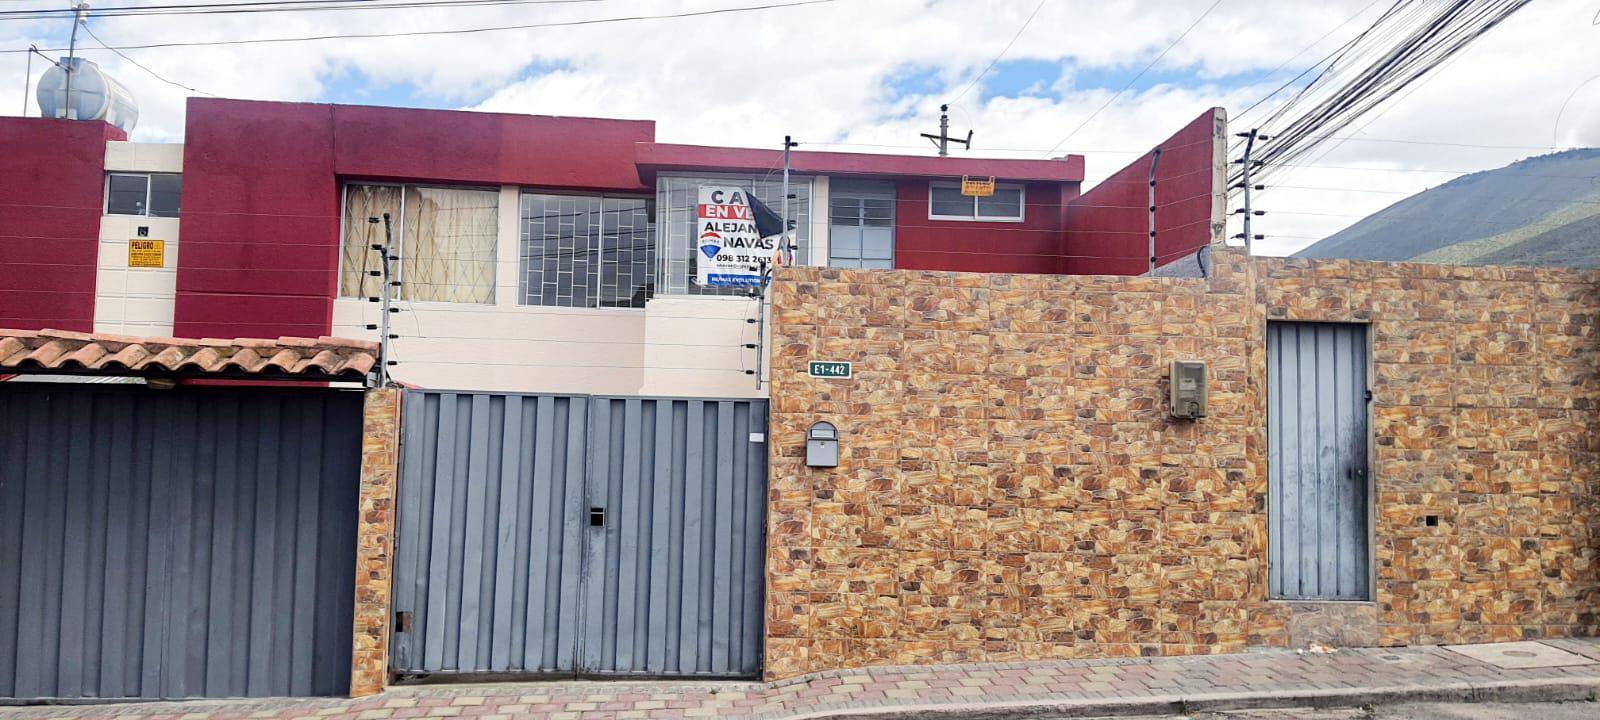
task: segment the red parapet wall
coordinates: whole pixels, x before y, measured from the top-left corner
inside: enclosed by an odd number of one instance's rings
[[[1226,161],[1219,149],[1218,134],[1225,131],[1224,110],[1215,108],[1204,113],[1167,140],[1067,204],[1061,273],[1075,274],[1139,275],[1149,271],[1150,171],[1157,148],[1162,152],[1155,166],[1156,266],[1164,265],[1212,242],[1214,224],[1223,220],[1214,216],[1218,194],[1224,192]]]
[[[1058,272],[1064,203],[1078,193],[1078,182],[1042,183],[1025,183],[1023,222],[942,221],[929,219],[929,182],[903,180],[897,183],[895,262],[897,269],[1046,274]]]
[[[245,102],[191,98],[188,103],[182,206],[182,240],[179,251],[174,333],[186,337],[251,337],[330,335],[332,300],[337,290],[340,199],[333,164],[332,106],[291,103]]]
[[[337,173],[346,177],[603,190],[653,193],[655,187],[642,185],[635,162],[635,145],[654,140],[654,121],[577,118],[340,105],[333,107]]]
[[[124,132],[103,122],[37,118],[0,118],[0,176],[7,191],[0,201],[0,326],[28,330],[51,328],[87,332],[93,329],[100,219],[103,211],[104,162],[107,141],[126,139]]]

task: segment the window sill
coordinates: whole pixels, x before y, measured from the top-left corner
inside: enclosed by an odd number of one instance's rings
[[[983,218],[960,216],[946,216],[928,215],[928,221],[953,222],[990,223],[1000,223],[1013,224],[1025,222],[1025,217],[1009,218]]]
[[[1318,604],[1341,605],[1376,605],[1377,601],[1373,599],[1298,599],[1282,597],[1270,597],[1267,602],[1282,604]]]

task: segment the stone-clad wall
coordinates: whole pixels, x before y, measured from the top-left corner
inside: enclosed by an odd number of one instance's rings
[[[352,666],[350,696],[357,697],[382,692],[387,684],[393,554],[395,535],[395,505],[398,477],[401,391],[395,388],[376,388],[365,391],[359,498],[359,526],[354,567],[356,577],[353,621]]]
[[[1516,267],[1471,267],[1338,261],[1258,260],[1257,298],[1268,319],[1369,322],[1375,376],[1372,381],[1376,474],[1377,631],[1383,644],[1459,643],[1596,634],[1600,599],[1596,562],[1600,529],[1600,273]]]
[[[1334,617],[1369,617],[1371,636],[1389,644],[1593,633],[1599,599],[1590,530],[1596,487],[1600,274],[1548,270],[1450,269],[1418,265],[1258,260],[1218,251],[1212,279],[1039,276],[785,268],[774,287],[767,672],[773,677],[847,666],[1066,657],[1207,653],[1289,643],[1296,618],[1327,615],[1266,598],[1265,335],[1266,317],[1372,323],[1375,364],[1378,602]],[[1196,424],[1167,417],[1166,364],[1175,357],[1209,361],[1211,415]],[[837,423],[843,438],[838,469],[808,469],[802,460],[804,429],[819,418]],[[851,360],[855,378],[826,381],[805,376],[808,360]]]

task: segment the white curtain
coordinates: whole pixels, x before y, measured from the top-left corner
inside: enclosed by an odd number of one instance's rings
[[[372,244],[383,244],[385,237],[381,216],[386,212],[390,214],[395,240],[400,238],[401,206],[401,188],[397,186],[352,185],[346,187],[340,289],[341,295],[353,297],[377,297],[381,292],[382,277],[373,277],[369,271],[381,271],[381,252],[371,249]],[[370,223],[368,219],[375,217],[381,219],[377,224]]]
[[[404,207],[404,236],[401,249],[401,297],[408,300],[486,303],[493,303],[496,271],[496,239],[498,232],[499,190],[484,190],[406,186]]]

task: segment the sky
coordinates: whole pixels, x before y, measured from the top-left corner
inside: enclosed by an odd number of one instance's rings
[[[218,96],[656,120],[658,141],[774,148],[791,134],[804,150],[932,154],[919,133],[937,131],[940,103],[950,103],[952,135],[974,130],[972,157],[1042,158],[1069,152],[1086,155],[1087,189],[1213,106],[1237,114],[1365,28],[1390,4],[1385,0],[1141,0],[832,0],[813,4],[711,15],[464,34],[125,51],[141,68],[80,33],[81,52],[134,91],[141,113],[135,141],[181,142],[186,91],[156,77]],[[1304,161],[1321,166],[1287,171],[1256,199],[1259,254],[1288,254],[1409,195],[1458,176],[1556,149],[1600,144],[1600,0],[1536,0],[1455,58],[1346,130]],[[89,31],[110,45],[470,28],[670,14],[788,2],[784,0],[549,0],[516,5],[227,15],[92,18]],[[70,20],[0,20],[0,115],[23,112],[26,53],[2,51],[66,46]],[[68,0],[7,0],[0,9],[65,8]],[[106,6],[169,4],[196,0],[100,0]]]

